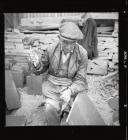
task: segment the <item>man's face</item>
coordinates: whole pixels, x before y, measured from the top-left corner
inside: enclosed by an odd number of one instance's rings
[[[76,42],[76,41],[65,40],[65,39],[60,38],[60,42],[63,49],[67,52],[69,52],[71,49],[72,51],[72,49],[74,46]]]

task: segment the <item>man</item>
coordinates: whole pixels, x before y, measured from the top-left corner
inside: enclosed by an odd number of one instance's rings
[[[59,31],[60,32],[59,37],[59,42],[57,42],[57,44],[53,46],[49,46],[45,51],[42,51],[42,55],[41,57],[37,57],[38,55],[34,57],[31,58],[32,63],[33,71],[35,74],[39,74],[44,72],[47,71],[47,76],[46,81],[43,82],[42,87],[42,91],[45,98],[45,113],[48,126],[49,125],[59,125],[60,123],[60,118],[59,114],[66,106],[70,101],[71,97],[75,97],[78,93],[85,91],[86,94],[88,88],[86,78],[87,65],[88,61],[87,52],[84,48],[77,43],[77,40],[84,38],[82,33],[76,24],[71,22],[65,22],[60,26]]]
[[[91,16],[89,13],[84,13],[81,17],[81,21],[79,23],[80,28],[84,36],[82,40],[81,40],[77,42],[81,45],[87,50],[88,54],[88,59],[92,59],[91,60],[97,57],[98,57],[97,42],[98,44],[97,35],[97,26],[95,21]]]

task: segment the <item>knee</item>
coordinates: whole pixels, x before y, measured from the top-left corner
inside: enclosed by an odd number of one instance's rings
[[[45,106],[45,111],[49,114],[56,114],[54,115],[58,116],[58,110],[52,105],[48,103],[46,103]]]
[[[46,111],[51,111],[56,109],[54,108],[53,107],[53,106],[47,103],[46,102],[45,107]]]
[[[58,114],[56,109],[51,105],[50,104],[46,104],[45,107],[45,112],[47,123],[47,125],[59,125],[60,123],[60,119],[59,114]]]

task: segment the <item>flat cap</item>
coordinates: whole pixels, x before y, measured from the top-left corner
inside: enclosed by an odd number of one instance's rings
[[[71,22],[65,22],[61,24],[59,28],[60,35],[65,38],[67,39],[74,40],[78,40],[83,39],[83,35],[81,31],[77,25],[75,23]]]

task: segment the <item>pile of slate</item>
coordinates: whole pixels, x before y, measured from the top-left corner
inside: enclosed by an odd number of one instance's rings
[[[118,74],[116,74],[112,77],[110,77],[106,79],[104,78],[103,80],[103,76],[93,75],[87,75],[88,84],[89,88],[88,93],[87,93],[90,98],[94,104],[104,120],[107,126],[108,125],[119,125],[119,118],[117,116],[119,112],[118,110],[119,106],[119,99],[118,101],[119,96],[119,92],[118,88],[119,84]],[[114,113],[113,107],[110,106],[111,102],[113,102],[113,97],[115,101],[115,97],[116,99],[116,105],[114,106],[116,111],[116,113]]]

